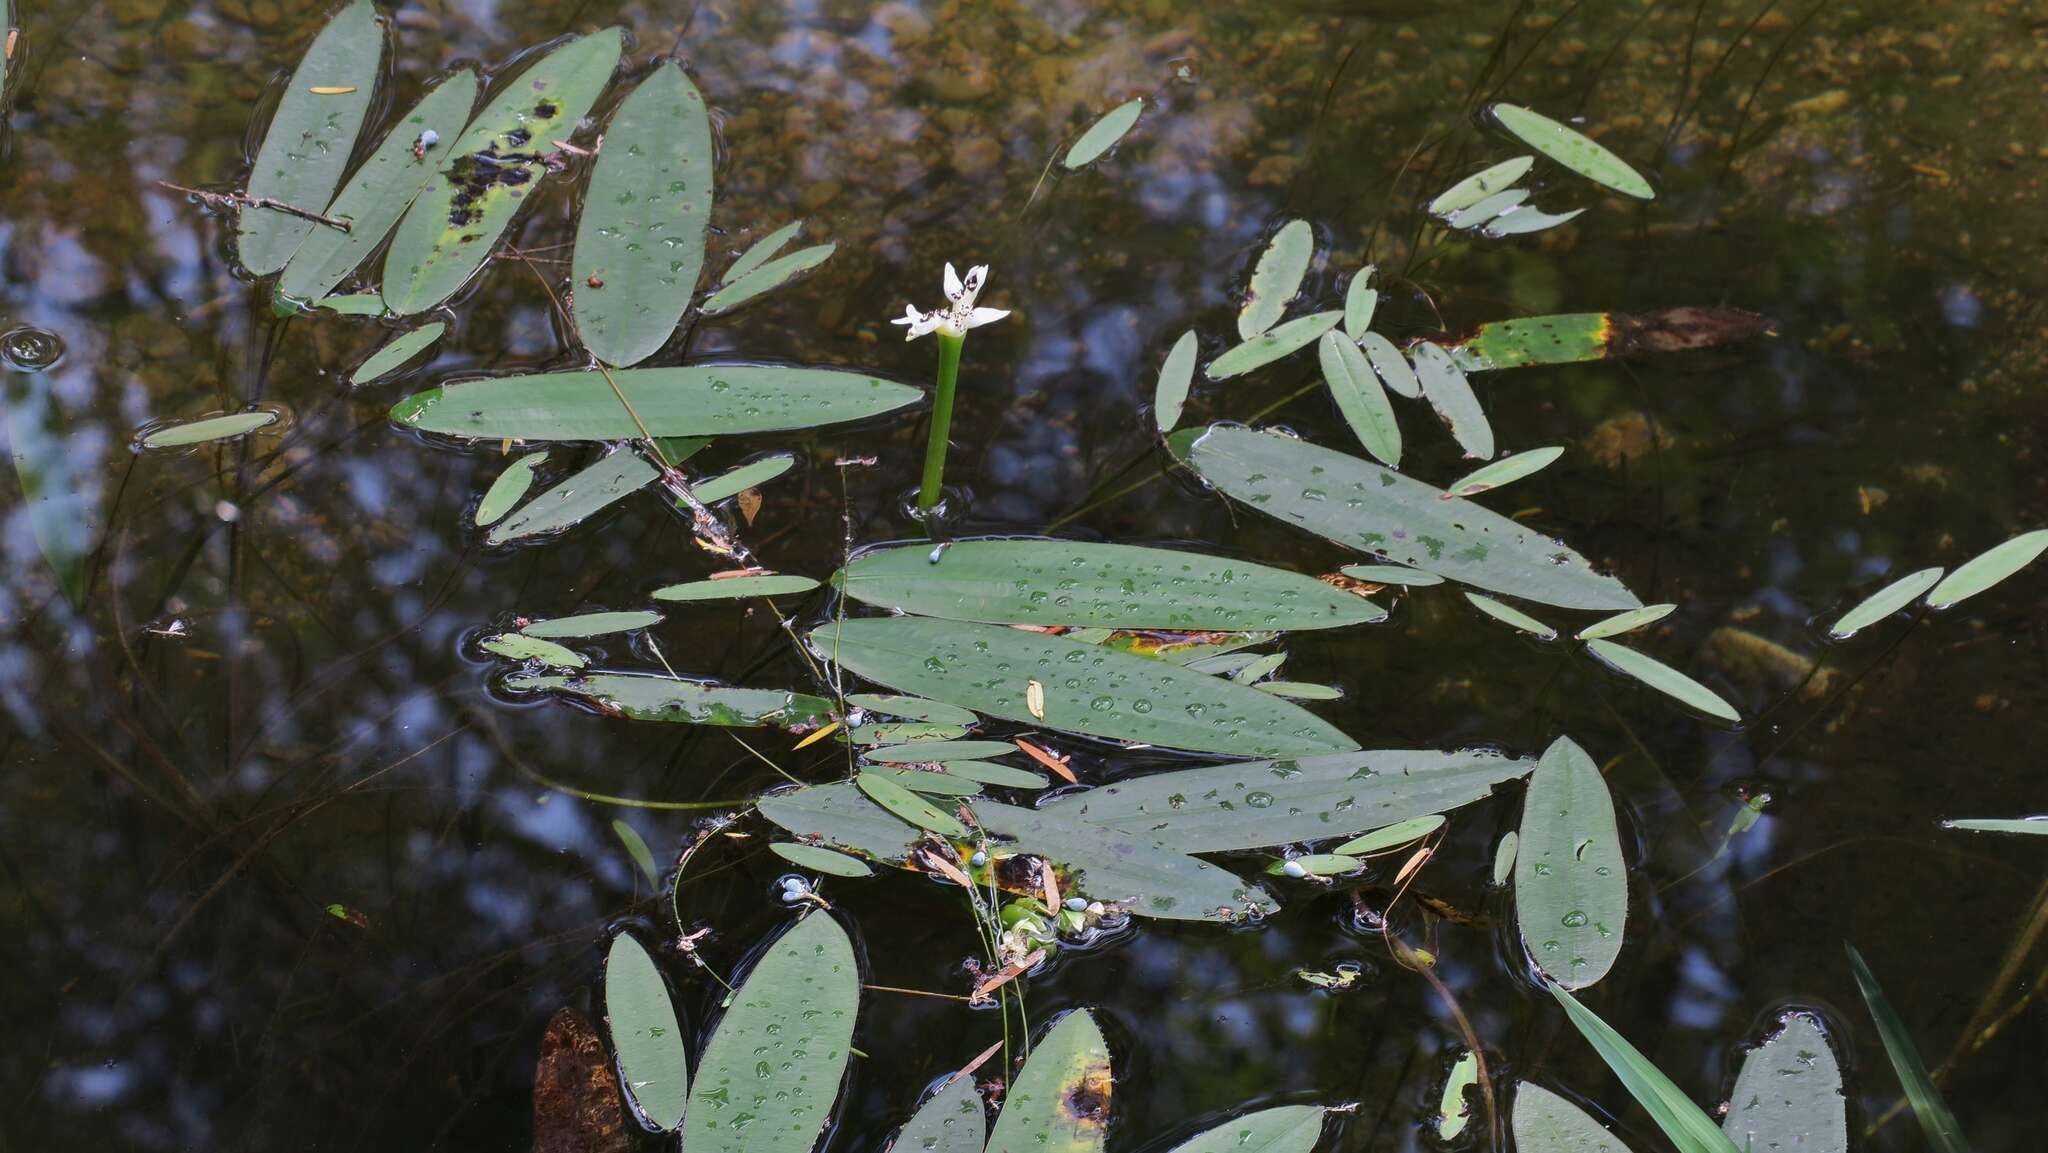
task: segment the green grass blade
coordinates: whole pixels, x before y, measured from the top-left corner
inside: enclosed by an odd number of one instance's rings
[[[1908,1101],[1927,1138],[1930,1147],[1945,1153],[1969,1153],[1969,1147],[1954,1115],[1934,1085],[1901,1018],[1897,1015],[1871,971],[1853,945],[1845,945],[1854,976],[1878,1030],[1887,1054],[1904,1088]]]
[[[1736,1148],[1723,1133],[1718,1124],[1685,1095],[1663,1072],[1622,1036],[1555,983],[1545,985],[1565,1010],[1573,1025],[1579,1030],[1681,1153],[1735,1153]]]

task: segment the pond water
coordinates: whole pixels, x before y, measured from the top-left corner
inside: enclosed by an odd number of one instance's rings
[[[1618,806],[1631,894],[1627,942],[1612,974],[1581,996],[1705,1105],[1724,1101],[1744,1047],[1788,1004],[1818,1012],[1846,1069],[1857,1148],[1924,1148],[1908,1113],[1864,1134],[1901,1094],[1841,948],[1855,942],[1885,985],[1977,1149],[2025,1148],[2040,1125],[2037,913],[2044,863],[2036,839],[1944,831],[1941,818],[2027,815],[2043,807],[2033,756],[2048,686],[2041,573],[2026,572],[1963,605],[1828,644],[1825,625],[1888,576],[1959,561],[2048,519],[2041,469],[2048,25],[2030,5],[1403,3],[1203,5],[1150,1],[404,4],[374,115],[388,118],[457,61],[495,69],[561,34],[627,27],[630,76],[673,49],[712,106],[719,151],[710,269],[788,219],[834,258],[747,308],[690,324],[656,362],[713,357],[842,366],[925,387],[936,353],[887,321],[937,301],[942,263],[992,265],[982,303],[1014,311],[968,341],[952,438],[957,534],[1038,533],[1187,548],[1321,574],[1361,558],[1170,475],[1149,407],[1159,362],[1187,328],[1222,352],[1254,261],[1282,221],[1309,220],[1319,252],[1293,313],[1339,307],[1352,270],[1380,267],[1379,331],[1404,340],[1532,314],[1723,305],[1768,315],[1774,334],[1703,351],[1474,377],[1504,449],[1567,446],[1560,462],[1485,501],[1570,545],[1671,615],[1631,641],[1710,685],[1745,718],[1731,730],[1603,669],[1576,645],[1536,643],[1476,613],[1451,585],[1381,593],[1387,624],[1293,635],[1285,676],[1346,690],[1311,710],[1369,748],[1497,747],[1528,756],[1568,733],[1602,766]],[[646,493],[543,544],[493,549],[469,515],[509,456],[395,428],[392,403],[450,378],[587,364],[531,269],[501,258],[446,311],[448,337],[397,376],[351,388],[347,374],[395,329],[325,312],[281,320],[234,260],[234,222],[157,183],[234,190],[324,7],[285,0],[22,2],[0,129],[0,325],[10,336],[9,444],[78,566],[60,580],[11,479],[0,577],[0,1013],[0,1148],[526,1149],[541,1031],[564,1004],[596,1015],[606,940],[622,922],[672,941],[669,914],[611,830],[623,818],[669,866],[705,820],[783,782],[842,777],[846,754],[778,731],[641,723],[509,693],[479,639],[516,618],[648,605],[648,591],[728,566],[695,546],[688,521]],[[1025,981],[1031,1022],[1093,1006],[1116,1055],[1115,1148],[1169,1147],[1206,1119],[1261,1102],[1356,1103],[1324,1149],[1443,1148],[1428,1124],[1461,1032],[1431,984],[1398,966],[1353,908],[1392,895],[1386,877],[1325,890],[1282,884],[1283,912],[1240,927],[1138,920]],[[1486,1045],[1493,1074],[1571,1090],[1646,1151],[1663,1138],[1536,984],[1492,876],[1494,842],[1518,820],[1520,785],[1456,811],[1401,920]],[[707,475],[772,449],[800,456],[738,532],[767,565],[823,578],[856,546],[926,535],[903,510],[924,453],[922,410],[848,426],[718,441],[690,463]],[[1624,201],[1550,165],[1538,199],[1588,213],[1537,237],[1490,241],[1429,228],[1420,204],[1516,146],[1477,115],[1494,98],[1574,117],[1653,179],[1655,201]],[[1002,1036],[998,1014],[953,1000],[869,990],[829,1149],[878,1149],[931,1081]],[[887,869],[824,887],[876,986],[959,995],[981,941],[952,889]],[[581,645],[606,665],[822,691],[774,615],[761,601],[674,607],[655,630]],[[728,974],[792,917],[763,820],[695,855],[679,897],[706,961]],[[1308,351],[1246,378],[1198,385],[1184,422],[1259,419],[1356,453]],[[184,451],[131,452],[138,428],[254,405],[283,416],[255,436]],[[514,235],[563,284],[581,171],[547,181]],[[1073,173],[1048,162],[1099,113],[1137,95],[1146,116],[1111,156]],[[1420,406],[1405,407],[1406,472],[1443,485],[1471,467]],[[1058,737],[1087,784],[1197,761]],[[686,1029],[701,1037],[723,990],[665,951]],[[1317,991],[1294,972],[1362,965],[1351,989]],[[1714,856],[1745,799],[1764,792],[1763,818]],[[808,624],[832,611],[824,594],[776,602]],[[1462,915],[1425,926],[1414,897]],[[558,447],[551,480],[592,452]]]

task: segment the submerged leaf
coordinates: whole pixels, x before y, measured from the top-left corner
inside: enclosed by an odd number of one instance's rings
[[[434,321],[402,333],[390,340],[369,357],[352,374],[349,382],[353,387],[367,384],[390,373],[439,340],[446,327],[444,322]]]
[[[1472,605],[1488,615],[1512,627],[1546,641],[1554,640],[1558,635],[1555,629],[1545,623],[1502,602],[1480,594],[1468,592],[1464,596]]]
[[[1319,359],[1324,379],[1345,420],[1367,451],[1390,468],[1398,468],[1402,449],[1401,432],[1392,407],[1380,382],[1356,344],[1332,330],[1320,338]]]
[[[1597,766],[1578,744],[1561,736],[1548,748],[1530,779],[1520,824],[1514,876],[1516,914],[1519,932],[1530,959],[1563,988],[1576,990],[1592,985],[1608,973],[1622,949],[1628,906],[1627,878],[1613,801]]]
[[[767,573],[756,575],[704,580],[666,586],[655,590],[650,595],[657,600],[675,602],[694,602],[794,595],[808,592],[820,586],[817,580],[799,575]]]
[[[1628,1148],[1586,1112],[1568,1100],[1531,1082],[1521,1081],[1516,1084],[1511,1123],[1515,1149],[1520,1153],[1629,1153]]]
[[[680,66],[671,61],[663,63],[622,101],[607,124],[582,202],[572,256],[574,324],[586,348],[600,361],[621,368],[648,358],[666,343],[691,300],[700,273],[713,198],[715,152],[705,101]]]
[[[856,784],[871,799],[906,822],[948,837],[961,838],[967,836],[967,829],[956,817],[926,801],[880,771],[864,770],[856,778]]]
[[[1492,457],[1495,450],[1494,434],[1479,402],[1464,374],[1440,347],[1427,341],[1415,344],[1411,350],[1415,372],[1423,396],[1446,425],[1466,455],[1484,460]]]
[[[1248,341],[1272,328],[1284,313],[1288,302],[1298,293],[1313,256],[1315,240],[1313,230],[1305,220],[1296,219],[1288,222],[1273,236],[1257,261],[1237,323],[1240,339]]]
[[[1653,199],[1655,194],[1648,182],[1634,169],[1607,148],[1574,129],[1547,116],[1513,104],[1497,103],[1490,110],[1495,119],[1511,133],[1548,158],[1594,182],[1629,196],[1644,200]]]
[[[1535,162],[1534,157],[1525,155],[1500,162],[1463,179],[1433,199],[1427,207],[1429,214],[1441,217],[1469,207],[1512,186],[1528,172]]]
[[[1270,515],[1354,549],[1494,592],[1559,607],[1620,610],[1640,607],[1640,602],[1617,581],[1594,572],[1585,559],[1559,543],[1465,499],[1444,499],[1441,490],[1371,463],[1272,432],[1220,425],[1177,432],[1169,445],[1209,483],[1227,495]]]
[[[1564,452],[1563,446],[1552,446],[1516,453],[1479,468],[1447,486],[1447,494],[1452,497],[1467,497],[1491,490],[1524,478],[1541,470],[1557,460]]]
[[[678,367],[613,371],[618,393],[604,375],[594,371],[546,373],[465,381],[419,393],[393,406],[392,419],[401,426],[454,436],[490,440],[506,438],[538,441],[625,440],[641,437],[640,427],[618,397],[622,391],[653,437],[714,436],[807,428],[873,417],[919,401],[920,390],[855,372],[790,366],[702,364]]]
[[[474,514],[474,523],[479,527],[487,527],[495,523],[522,500],[535,481],[535,471],[548,457],[548,451],[541,450],[524,454],[503,470],[487,489]]]
[[[506,687],[515,691],[549,692],[586,699],[607,713],[640,720],[742,727],[768,725],[792,729],[808,729],[831,721],[831,702],[815,696],[783,690],[756,689],[678,679],[663,675],[603,671],[574,675],[516,675],[506,680]]]
[[[1941,827],[1960,830],[2032,835],[2048,835],[2048,815],[2002,819],[1990,818],[1968,818],[1944,820]]]
[[[614,1078],[612,1062],[594,1025],[577,1010],[564,1006],[550,1020],[541,1040],[533,1081],[532,1153],[631,1153],[634,1142],[627,1129],[626,1116]]]
[[[1814,1018],[1804,1013],[1786,1013],[1774,1034],[1746,1054],[1722,1123],[1723,1132],[1740,1150],[1796,1150],[1800,1153],[1848,1153],[1848,1140],[1842,1075],[1829,1040]]]
[[[831,875],[849,878],[864,878],[872,875],[872,869],[858,858],[823,847],[791,842],[770,842],[769,849],[800,868]]]
[[[657,480],[659,471],[632,448],[619,448],[567,478],[492,527],[486,535],[487,543],[496,546],[525,538],[565,531]]]
[[[1588,650],[1612,668],[1699,711],[1731,723],[1740,723],[1741,717],[1737,710],[1717,694],[1687,675],[1641,652],[1609,641],[1596,639],[1586,642]]]
[[[1380,294],[1369,285],[1377,266],[1367,264],[1354,274],[1347,288],[1344,311],[1343,330],[1355,342],[1367,332],[1377,306]]]
[[[972,1075],[957,1074],[942,1085],[917,1111],[905,1125],[888,1148],[903,1153],[983,1153],[987,1134],[986,1111]]]
[[[1191,387],[1198,351],[1196,332],[1189,330],[1177,340],[1161,368],[1155,390],[1154,406],[1156,427],[1163,434],[1170,432],[1179,420]]]
[[[650,611],[602,611],[550,619],[535,620],[523,626],[520,631],[528,636],[557,639],[582,638],[626,632],[650,627],[663,619],[662,614]]]
[[[1263,889],[1222,868],[1186,854],[1184,845],[1148,831],[1127,831],[1082,821],[1074,806],[1056,803],[1041,809],[1014,807],[980,799],[971,804],[973,814],[987,832],[1009,843],[989,847],[989,854],[998,861],[1021,853],[1043,857],[1068,872],[1064,890],[1086,900],[1118,904],[1133,914],[1163,919],[1228,921],[1275,912],[1279,907]]]
[[[1068,170],[1076,170],[1094,161],[1115,145],[1136,123],[1144,107],[1144,98],[1134,98],[1103,115],[1080,136],[1068,150],[1063,163]]]
[[[702,303],[702,311],[708,315],[725,312],[780,286],[798,275],[822,264],[836,252],[836,243],[829,243],[801,249],[771,261],[724,285]]]
[[[616,819],[612,821],[613,831],[643,874],[652,884],[658,887],[660,883],[660,871],[646,842],[634,827],[622,820]]]
[[[1102,626],[1194,632],[1317,629],[1381,621],[1387,614],[1369,601],[1307,576],[1250,562],[1167,549],[1046,539],[954,541],[933,563],[930,545],[877,549],[860,556],[833,576],[833,584],[863,603],[928,617],[1002,624]]]
[[[1101,1153],[1109,1122],[1113,1082],[1108,1047],[1089,1010],[1081,1009],[1066,1013],[1030,1050],[1030,1056],[1009,1087],[1000,1116],[989,1139],[986,1153]]]
[[[1663,1072],[1629,1042],[1555,983],[1546,983],[1546,987],[1565,1010],[1572,1023],[1588,1041],[1681,1153],[1740,1153],[1711,1118],[1689,1099]]]
[[[261,410],[213,417],[161,426],[143,435],[138,442],[142,447],[155,449],[185,447],[242,436],[275,423],[280,418],[276,411]]]
[[[763,457],[691,486],[692,493],[700,503],[711,505],[772,480],[789,471],[797,462],[795,454],[779,453]]]
[[[1927,598],[1929,606],[1936,609],[1945,609],[1987,590],[2017,573],[2048,549],[2048,528],[2025,533],[1999,544],[1959,566],[1932,589]]]
[[[1209,364],[1204,373],[1209,380],[1216,381],[1242,375],[1287,356],[1316,341],[1341,321],[1342,312],[1333,310],[1296,318],[1248,339],[1226,351]]]
[[[1586,627],[1576,634],[1576,639],[1583,640],[1603,639],[1636,630],[1662,619],[1676,609],[1676,604],[1664,603],[1627,611],[1613,615]]]
[[[1903,609],[1937,584],[1946,570],[1937,566],[1918,570],[1892,582],[1863,600],[1837,620],[1829,629],[1829,637],[1838,640],[1845,639]]]
[[[1894,1010],[1874,975],[1854,946],[1845,946],[1856,981],[1877,1028],[1888,1057],[1903,1087],[1914,1114],[1930,1146],[1942,1153],[1969,1153],[1969,1146],[1953,1113],[1932,1081],[1904,1023]]]
[[[665,1132],[675,1130],[682,1121],[689,1092],[685,1036],[679,1024],[667,985],[648,953],[629,932],[614,936],[605,966],[605,1005],[615,1055],[624,1081],[641,1116],[652,1126]]]
[[[1405,398],[1416,399],[1422,396],[1421,385],[1407,359],[1391,341],[1377,333],[1368,331],[1357,337],[1358,343],[1374,370],[1388,390]]]
[[[730,285],[744,278],[751,272],[771,259],[798,234],[804,222],[799,219],[788,222],[758,240],[733,261],[720,278],[719,285]]]

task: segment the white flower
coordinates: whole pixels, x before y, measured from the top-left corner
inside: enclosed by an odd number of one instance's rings
[[[949,303],[947,308],[926,312],[907,305],[905,317],[894,319],[891,323],[908,326],[907,341],[934,332],[943,332],[956,338],[963,336],[967,330],[994,322],[1008,315],[1008,310],[975,307],[975,301],[986,280],[988,266],[974,266],[963,280],[950,262],[944,266],[944,287]]]

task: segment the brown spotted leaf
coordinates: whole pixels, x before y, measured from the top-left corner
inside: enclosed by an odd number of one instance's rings
[[[1011,1086],[989,1142],[987,1153],[1098,1153],[1104,1147],[1112,1096],[1112,1072],[1107,1045],[1091,1014],[1085,1009],[1067,1013],[1042,1039]]]

